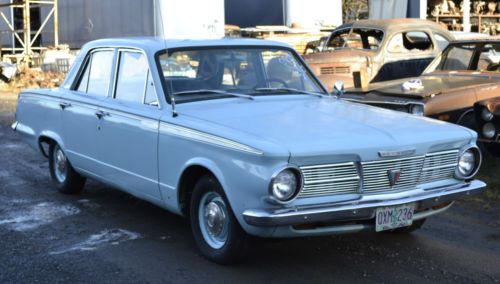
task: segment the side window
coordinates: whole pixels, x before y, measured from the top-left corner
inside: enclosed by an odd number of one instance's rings
[[[90,68],[91,62],[91,58],[89,58],[84,71],[81,78],[80,79],[79,86],[78,84],[77,90],[80,92],[86,93],[87,91],[89,75]]]
[[[142,103],[146,88],[146,84],[149,71],[148,67],[148,63],[145,55],[137,52],[120,52],[118,76],[116,86],[115,99],[121,100]]]
[[[449,42],[445,37],[439,34],[435,34],[435,39],[439,48],[442,50],[443,50],[448,46]]]
[[[150,72],[148,70],[147,82],[146,87],[146,91],[144,100],[144,104],[155,106],[158,106],[159,104],[158,100],[154,86],[154,82]]]
[[[431,41],[429,36],[426,33],[417,31],[399,33],[392,37],[387,47],[387,50],[392,53],[400,53],[421,52],[425,52],[432,51],[433,47],[432,41]]]
[[[113,62],[114,51],[98,51],[93,53],[89,67],[90,67],[88,79],[87,89],[86,93],[94,95],[103,96],[107,96],[109,86],[111,78],[111,73]]]
[[[500,44],[486,44],[480,49],[480,53],[478,62],[476,70],[481,71],[500,72]]]

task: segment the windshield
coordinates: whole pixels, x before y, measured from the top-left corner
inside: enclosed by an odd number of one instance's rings
[[[158,58],[163,74],[164,83],[171,95],[179,102],[230,97],[236,97],[247,98],[253,96],[314,93],[325,93],[313,76],[295,56],[291,51],[280,49],[245,48],[221,48],[199,49],[189,50],[180,50],[162,54]]]
[[[377,29],[363,28],[356,28],[350,29],[342,29],[333,31],[327,43],[326,50],[333,50],[341,48],[363,49],[366,50],[375,50],[379,49],[381,43],[384,35],[383,31]]]
[[[500,43],[485,43],[487,44],[480,43],[476,44],[466,43],[468,44],[453,45],[446,49],[440,57],[436,58],[434,62],[429,67],[424,73],[429,73],[435,71],[459,71],[500,72]]]

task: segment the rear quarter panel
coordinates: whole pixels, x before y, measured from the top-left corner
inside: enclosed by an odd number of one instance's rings
[[[41,90],[27,90],[20,93],[16,111],[16,119],[18,123],[16,130],[23,138],[26,142],[36,150],[39,150],[39,146],[38,142],[41,136],[56,140],[63,148],[64,146],[61,136],[61,115],[59,103],[60,93],[59,89],[43,89]]]

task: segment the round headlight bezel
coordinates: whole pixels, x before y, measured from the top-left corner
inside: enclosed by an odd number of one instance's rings
[[[295,200],[301,191],[303,187],[303,183],[304,179],[302,173],[300,169],[294,166],[286,166],[275,172],[272,176],[270,181],[268,190],[269,190],[268,194],[269,194],[271,200],[277,203],[282,204],[286,204],[290,203]],[[295,176],[296,180],[296,188],[292,195],[285,199],[281,199],[275,195],[273,186],[279,175],[286,171],[290,171]]]
[[[482,156],[481,152],[479,148],[475,146],[471,146],[473,147],[468,147],[462,150],[459,155],[455,172],[455,177],[459,179],[465,180],[469,180],[471,179],[476,175],[480,168],[481,162],[482,164]],[[467,174],[462,173],[460,169],[460,162],[462,158],[466,153],[472,153],[474,157],[474,164],[471,172]]]
[[[424,116],[425,112],[425,108],[423,104],[412,104],[410,107],[410,113],[414,115],[420,116]]]
[[[496,128],[494,124],[495,123],[489,122],[483,125],[481,129],[481,133],[483,137],[490,139],[494,138],[497,132]],[[493,134],[491,136],[486,134],[487,131],[492,131]],[[488,127],[491,129],[486,129]]]
[[[481,117],[484,121],[489,122],[493,120],[494,116],[494,114],[490,112],[488,108],[487,107],[483,107],[481,110]]]

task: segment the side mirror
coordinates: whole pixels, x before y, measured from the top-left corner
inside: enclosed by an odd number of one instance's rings
[[[336,81],[333,88],[333,92],[337,97],[341,97],[344,93],[344,83],[341,81]]]

